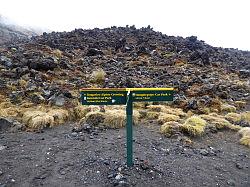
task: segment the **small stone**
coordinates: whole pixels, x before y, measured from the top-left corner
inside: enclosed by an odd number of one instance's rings
[[[122,174],[118,173],[115,178],[117,180],[119,180],[123,177]]]
[[[90,133],[91,133],[91,126],[88,124],[83,124],[82,129],[87,132]]]
[[[13,121],[9,119],[5,118],[0,118],[0,131],[6,131],[13,126]]]
[[[109,165],[110,164],[108,160],[104,160],[103,162],[105,165]]]
[[[75,132],[71,133],[72,136],[75,137],[78,135],[77,132]]]
[[[103,55],[103,52],[102,51],[95,48],[89,48],[87,52],[86,56],[90,56]]]
[[[7,146],[0,145],[0,151],[1,151],[7,148]]]
[[[113,178],[114,176],[114,174],[110,174],[106,177],[109,179]]]
[[[80,136],[80,138],[78,138],[82,141],[85,141],[85,137],[84,136]]]
[[[64,105],[66,101],[64,97],[65,96],[59,95],[61,96],[56,97],[55,101],[55,105],[58,106],[64,106]]]
[[[240,163],[236,163],[236,168],[241,169],[243,169],[243,167]]]
[[[118,187],[126,187],[130,185],[126,182],[127,181],[122,180],[120,181],[119,182]]]
[[[235,181],[231,179],[230,178],[227,182],[228,185],[231,186],[235,186]]]
[[[1,172],[0,170],[0,177],[3,173],[2,170]]]
[[[209,154],[209,152],[205,149],[201,149],[200,152],[200,154],[204,156],[208,156]]]
[[[118,171],[121,172],[122,170],[121,166],[120,168],[119,166]]]

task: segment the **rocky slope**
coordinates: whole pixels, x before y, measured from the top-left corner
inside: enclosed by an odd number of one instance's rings
[[[83,87],[174,87],[176,91],[174,102],[170,105],[183,111],[188,114],[170,118],[174,120],[185,120],[193,114],[208,115],[212,112],[212,117],[200,116],[209,122],[216,117],[222,118],[228,113],[233,113],[227,118],[242,126],[249,126],[249,113],[243,113],[249,110],[250,105],[249,101],[250,95],[249,79],[250,73],[250,52],[212,47],[194,36],[185,38],[169,36],[153,31],[150,27],[138,29],[132,27],[115,27],[89,30],[77,29],[71,32],[60,32],[44,33],[40,36],[33,37],[29,40],[9,43],[0,48],[0,84],[1,116],[7,117],[11,116],[26,124],[30,127],[47,126],[64,122],[69,119],[82,118],[85,114],[79,107],[79,89]],[[26,110],[38,108],[35,117],[39,116],[39,121],[32,121],[34,116]],[[48,111],[48,105],[50,109],[57,106],[56,111]],[[60,114],[61,118],[56,122],[55,116]],[[162,114],[171,109],[163,109]],[[42,121],[46,115],[46,122]],[[187,116],[184,119],[180,116]]]

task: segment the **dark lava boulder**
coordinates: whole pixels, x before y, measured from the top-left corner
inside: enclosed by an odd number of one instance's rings
[[[86,56],[90,56],[103,55],[103,52],[102,51],[95,48],[92,48],[88,49]]]
[[[35,61],[31,60],[31,61],[28,65],[30,69],[33,69],[39,71],[46,71],[50,70],[53,71],[57,66],[57,65],[54,60],[55,59],[49,58],[44,59]]]

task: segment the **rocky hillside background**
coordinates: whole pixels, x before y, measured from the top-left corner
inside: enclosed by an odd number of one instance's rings
[[[224,49],[211,46],[193,36],[187,38],[170,36],[155,31],[150,27],[138,29],[132,27],[116,27],[88,30],[79,29],[69,32],[60,32],[44,33],[40,36],[33,37],[27,40],[12,40],[0,48],[0,84],[1,116],[15,118],[27,128],[41,128],[64,122],[68,120],[86,119],[86,113],[93,110],[82,107],[79,103],[79,89],[85,87],[105,87],[109,88],[116,87],[174,87],[176,91],[174,101],[167,109],[160,107],[156,109],[141,105],[138,114],[139,120],[145,114],[142,110],[146,109],[154,120],[159,118],[159,112],[175,115],[170,110],[175,111],[179,117],[169,116],[164,118],[161,123],[176,121],[181,124],[196,123],[201,117],[219,129],[218,123],[231,124],[239,126],[249,126],[250,90],[250,52],[233,49]],[[193,115],[205,115],[192,118],[186,119]],[[203,131],[206,123],[201,121]],[[168,124],[164,126],[176,126],[176,124]],[[96,117],[89,115],[93,121]],[[109,116],[116,116],[112,112]],[[99,111],[98,117],[102,116]]]

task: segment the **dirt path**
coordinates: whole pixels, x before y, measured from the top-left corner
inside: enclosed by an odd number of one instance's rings
[[[0,186],[100,186],[246,186],[250,186],[250,150],[247,148],[238,144],[238,137],[233,132],[221,132],[195,140],[193,146],[186,146],[177,139],[171,139],[161,136],[153,125],[135,127],[135,141],[134,146],[135,156],[135,166],[132,168],[126,168],[125,161],[125,129],[113,130],[96,130],[90,133],[86,132],[77,133],[71,132],[72,128],[69,124],[51,129],[44,130],[44,133],[30,133],[26,132],[16,133],[8,133],[0,134]]]

